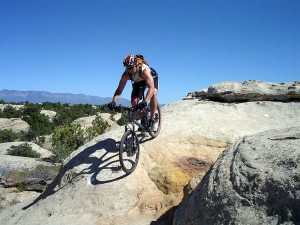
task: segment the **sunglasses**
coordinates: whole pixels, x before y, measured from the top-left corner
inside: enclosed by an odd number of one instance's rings
[[[130,69],[132,69],[136,67],[134,66],[128,66],[125,68]]]

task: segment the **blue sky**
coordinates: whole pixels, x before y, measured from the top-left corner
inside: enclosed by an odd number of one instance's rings
[[[112,96],[117,86],[120,76],[124,70],[122,62],[126,54],[139,53],[144,55],[151,66],[155,68],[160,75],[159,102],[163,104],[173,102],[183,98],[190,92],[202,89],[223,81],[262,80],[272,82],[288,82],[300,79],[300,0],[150,0],[11,0],[0,0],[0,89],[17,90],[30,90],[93,95],[104,97]],[[132,85],[128,83],[121,97],[129,99]]]

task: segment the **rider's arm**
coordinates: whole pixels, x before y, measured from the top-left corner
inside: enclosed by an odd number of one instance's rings
[[[123,74],[119,82],[119,84],[115,92],[113,97],[113,101],[116,102],[120,97],[123,91],[126,84],[127,80],[129,80],[129,78],[128,74],[124,73]]]
[[[148,87],[148,91],[146,97],[145,96],[145,101],[150,101],[150,100],[153,95],[155,91],[154,81],[149,67],[146,67],[143,71],[141,75],[141,77],[145,79],[147,87]]]

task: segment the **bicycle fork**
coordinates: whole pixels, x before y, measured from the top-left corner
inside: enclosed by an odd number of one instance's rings
[[[125,141],[127,156],[131,157],[131,156],[135,155],[136,151],[138,147],[138,139],[135,132],[133,131],[131,131],[131,136],[127,136],[126,139],[126,143]]]

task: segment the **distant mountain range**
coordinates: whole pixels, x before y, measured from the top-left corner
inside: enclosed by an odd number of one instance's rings
[[[8,90],[4,89],[0,91],[0,100],[3,100],[8,103],[11,102],[19,103],[20,102],[25,102],[27,101],[32,103],[51,102],[56,102],[74,104],[89,104],[100,105],[109,103],[113,99],[110,97],[102,97],[86,95],[82,94],[60,93],[52,93],[44,91],[26,91]],[[126,99],[120,98],[117,103],[126,106],[130,106],[130,101]]]

